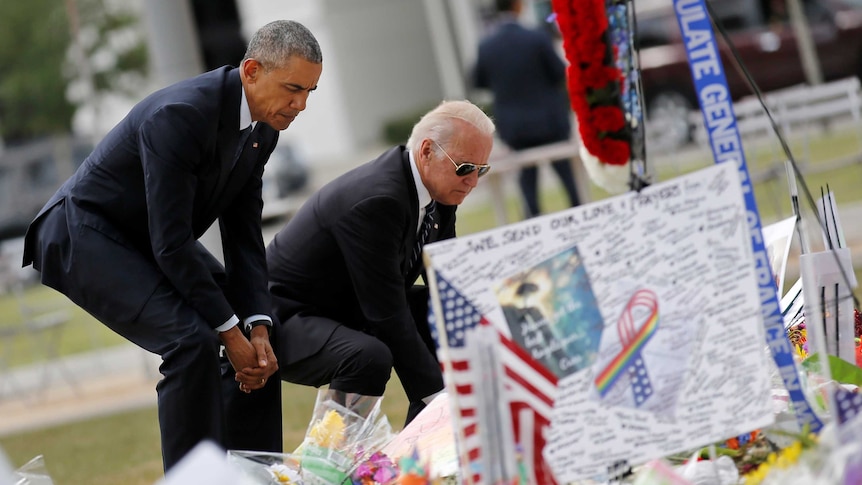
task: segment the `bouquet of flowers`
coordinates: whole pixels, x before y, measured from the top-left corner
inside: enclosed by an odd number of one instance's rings
[[[320,390],[305,438],[293,454],[299,459],[303,482],[310,484],[332,485],[345,484],[360,484],[364,485],[392,483],[397,476],[396,466],[379,450],[394,437],[387,417],[380,412],[380,397],[365,396],[330,390]]]
[[[398,475],[397,468],[388,457],[379,450],[394,437],[387,418],[380,410],[380,397],[365,396],[324,389],[319,392],[304,440],[291,454],[253,452],[232,450],[228,452],[228,459],[242,470],[255,484],[266,485],[284,484],[301,485],[383,485],[394,483]]]

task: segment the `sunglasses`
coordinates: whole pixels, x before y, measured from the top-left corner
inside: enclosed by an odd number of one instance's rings
[[[482,177],[489,172],[491,168],[489,164],[477,164],[466,162],[460,164],[454,161],[443,148],[434,140],[435,144],[453,164],[455,167],[455,172],[457,176],[464,177],[478,170],[478,177]]]

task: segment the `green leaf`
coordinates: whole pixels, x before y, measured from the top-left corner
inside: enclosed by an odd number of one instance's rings
[[[836,356],[829,355],[827,360],[830,368],[830,373],[833,380],[845,384],[851,384],[862,387],[862,368],[854,364],[852,364]],[[810,372],[821,373],[821,365],[819,355],[815,353],[811,355],[802,362],[802,366]]]

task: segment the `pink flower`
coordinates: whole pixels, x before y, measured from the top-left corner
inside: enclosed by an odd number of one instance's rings
[[[361,485],[373,483],[376,484],[383,484],[388,483],[395,479],[398,475],[397,468],[388,456],[379,451],[374,453],[366,460],[361,462],[352,476],[353,485]]]

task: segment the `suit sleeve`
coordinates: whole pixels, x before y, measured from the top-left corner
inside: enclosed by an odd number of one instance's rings
[[[241,319],[254,314],[271,315],[271,300],[267,285],[267,272],[265,252],[261,229],[261,221],[263,204],[262,195],[262,177],[264,169],[264,161],[268,159],[275,146],[275,141],[271,142],[269,152],[262,156],[254,171],[241,191],[219,219],[220,225],[227,277],[227,298]]]
[[[196,247],[192,224],[192,215],[196,186],[195,170],[201,162],[201,154],[205,141],[204,127],[211,123],[202,113],[189,105],[168,105],[157,112],[141,125],[138,135],[141,161],[144,173],[150,238],[155,260],[163,273],[189,304],[215,328],[229,319],[234,313],[226,298],[210,272],[202,254]]]
[[[401,252],[406,216],[403,203],[393,198],[380,196],[364,200],[355,206],[344,216],[340,218],[333,230],[338,245],[344,257],[363,315],[370,326],[370,330],[389,347],[394,359],[394,367],[410,400],[417,401],[443,388],[442,376],[437,361],[420,336],[408,305],[404,278],[401,267],[403,256]]]

